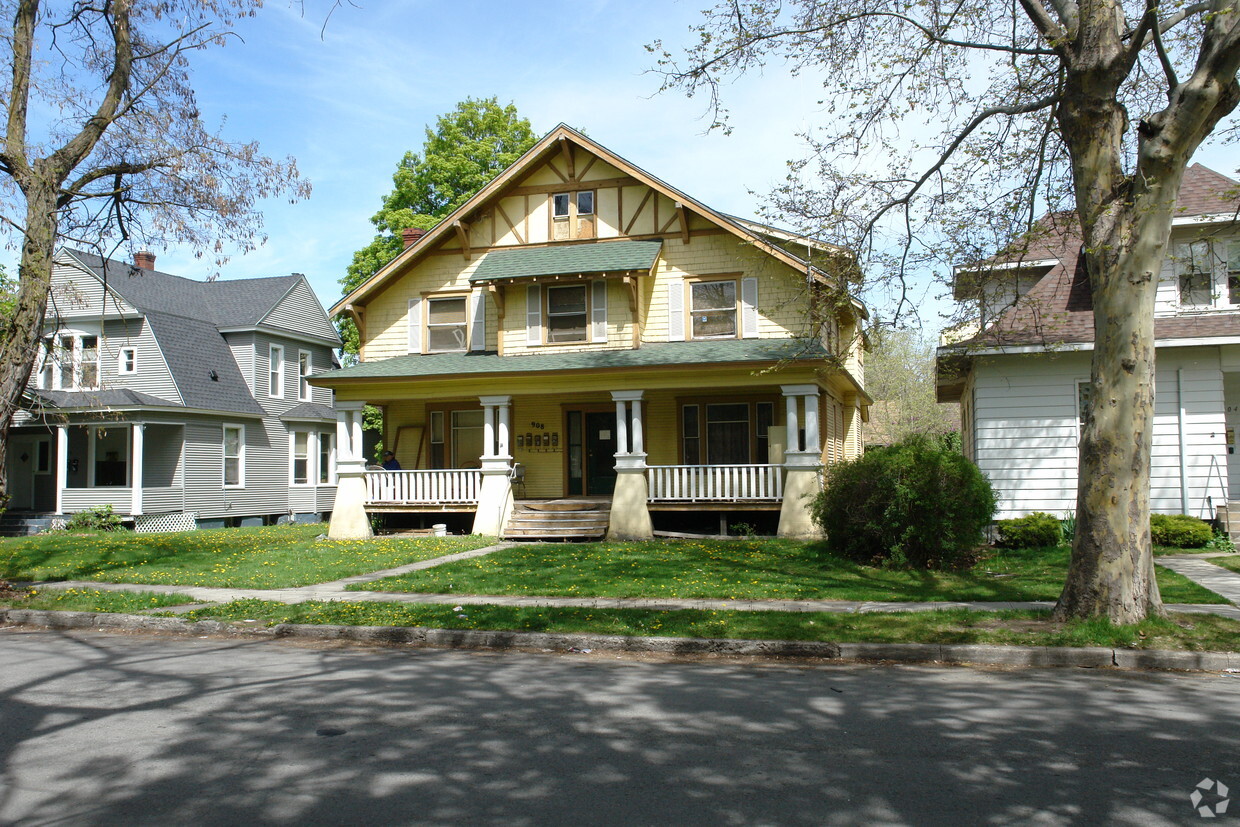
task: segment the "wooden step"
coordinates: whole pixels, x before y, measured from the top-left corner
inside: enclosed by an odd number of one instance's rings
[[[599,500],[547,500],[533,501],[517,501],[502,536],[507,539],[572,539],[595,540],[605,536],[609,523],[610,502]]]

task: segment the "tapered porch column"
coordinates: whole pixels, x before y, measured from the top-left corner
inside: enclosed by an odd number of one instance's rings
[[[653,528],[648,506],[649,495],[644,438],[642,402],[643,390],[631,391],[613,391],[611,395],[616,405],[617,421],[616,485],[614,491],[607,538],[615,540],[649,539],[653,537]]]
[[[362,412],[365,402],[336,402],[337,422],[337,489],[328,533],[329,539],[367,539],[373,535],[365,508],[367,496],[367,486],[365,476],[365,459],[362,446]]]
[[[136,517],[143,514],[143,469],[144,437],[145,424],[135,423],[132,427],[132,435],[131,446],[132,450],[130,479],[131,485],[131,514]]]
[[[490,536],[498,536],[502,533],[513,508],[511,477],[511,454],[509,448],[511,413],[511,395],[498,396],[483,396],[479,398],[484,410],[483,454],[480,458],[482,479],[472,533]]]
[[[69,443],[67,426],[56,426],[56,502],[55,509],[57,515],[63,515],[64,511],[63,506],[64,493],[67,485]]]
[[[780,537],[816,538],[821,536],[821,531],[814,524],[811,516],[810,503],[820,490],[820,477],[822,469],[818,411],[820,390],[816,385],[783,385],[781,389],[786,401],[787,423],[787,448],[784,455],[784,487],[778,531]],[[801,421],[805,424],[803,435],[800,426]]]

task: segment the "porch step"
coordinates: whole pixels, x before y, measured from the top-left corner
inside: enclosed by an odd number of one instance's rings
[[[0,536],[15,537],[30,536],[39,533],[48,529],[57,515],[53,514],[13,512],[6,512],[0,515]]]
[[[1221,526],[1227,529],[1233,543],[1240,544],[1240,502],[1231,501],[1224,506],[1216,506],[1216,518]]]
[[[594,540],[604,538],[609,524],[610,501],[562,500],[545,501],[517,501],[503,533],[503,539],[571,539]]]

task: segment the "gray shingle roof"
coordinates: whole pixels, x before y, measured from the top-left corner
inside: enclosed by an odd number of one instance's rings
[[[555,372],[612,368],[762,362],[821,360],[829,356],[818,339],[730,339],[648,344],[636,350],[585,351],[566,353],[549,352],[535,355],[499,355],[492,353],[453,353],[403,356],[363,363],[353,367],[316,375],[311,383],[330,386],[338,379],[438,377],[468,374]]]
[[[471,283],[500,279],[558,275],[592,274],[627,271],[648,271],[653,266],[662,246],[662,240],[649,241],[615,241],[491,251],[485,254],[470,278]]]
[[[284,412],[279,418],[286,421],[335,419],[336,414],[333,408],[319,403],[303,402]]]
[[[254,398],[225,340],[212,323],[171,314],[147,312],[146,317],[186,405],[192,408],[263,416],[263,410]]]
[[[65,410],[95,410],[100,409],[113,410],[146,407],[180,407],[180,403],[175,402],[127,389],[113,389],[89,391],[60,391],[31,389],[28,394],[36,404],[40,402],[54,408]]]

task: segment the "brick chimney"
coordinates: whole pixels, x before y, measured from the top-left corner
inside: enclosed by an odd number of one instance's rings
[[[144,250],[134,252],[134,265],[139,268],[150,270],[154,270],[156,257],[152,252]]]
[[[401,231],[404,244],[404,248],[410,247],[426,234],[426,230],[415,228],[407,228]]]

